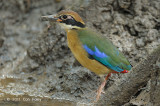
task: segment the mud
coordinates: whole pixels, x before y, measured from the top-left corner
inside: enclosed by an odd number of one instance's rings
[[[124,54],[129,60],[134,67],[137,64],[156,48],[160,43],[160,4],[159,0],[117,0],[64,0],[66,1],[58,0],[44,0],[46,1],[38,0],[14,0],[16,1],[8,0],[9,1],[1,0],[0,5],[0,72],[1,76],[0,81],[0,88],[1,100],[0,104],[7,105],[7,103],[13,103],[14,100],[6,101],[6,98],[16,98],[16,96],[23,98],[40,98],[44,101],[38,102],[29,101],[25,103],[43,103],[45,104],[48,99],[48,105],[57,105],[54,103],[63,103],[61,105],[91,105],[95,97],[96,90],[100,84],[100,78],[79,64],[78,63],[67,46],[66,35],[65,31],[55,24],[54,24],[48,29],[49,22],[40,22],[40,16],[54,14],[63,9],[71,9],[79,13],[85,21],[87,26],[92,28],[111,40]],[[149,96],[150,88],[150,82],[147,84],[134,94],[130,101],[123,105],[151,105]],[[119,79],[121,75],[116,74],[111,76],[107,83],[106,88],[111,85],[114,81]],[[24,103],[24,102],[21,98],[20,101],[16,101],[16,103]]]

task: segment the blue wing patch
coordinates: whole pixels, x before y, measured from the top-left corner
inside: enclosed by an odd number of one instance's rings
[[[124,70],[125,69],[123,69],[118,66],[121,66],[122,63],[118,64],[120,65],[115,66],[114,66],[111,64],[109,62],[110,57],[106,54],[105,53],[100,51],[95,45],[94,50],[90,49],[87,45],[83,45],[83,46],[87,53],[93,57],[93,58],[101,63],[111,69],[115,71],[120,72]],[[131,68],[131,65],[127,65],[128,68]],[[118,52],[117,50],[116,55],[119,55],[119,51]]]
[[[94,53],[90,48],[89,49],[87,45],[83,45],[84,48],[87,52],[88,53],[91,55],[94,55]]]
[[[84,48],[87,52],[88,53],[91,55],[94,55],[100,58],[103,58],[108,57],[104,52],[100,52],[99,50],[95,45],[95,51],[93,51],[86,45],[83,46]]]

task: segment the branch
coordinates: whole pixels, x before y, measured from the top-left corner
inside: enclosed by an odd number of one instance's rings
[[[101,100],[98,101],[98,104],[107,106],[114,105],[122,105],[130,100],[131,96],[136,93],[139,88],[146,83],[150,78],[150,74],[151,76],[152,71],[156,70],[155,65],[155,64],[157,60],[160,56],[160,46],[152,52],[148,57],[139,63],[134,67],[132,69],[129,73],[124,74],[120,80],[115,81],[115,83],[106,90],[104,96]]]

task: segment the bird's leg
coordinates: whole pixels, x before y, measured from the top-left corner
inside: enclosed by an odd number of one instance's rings
[[[104,86],[105,87],[107,79],[111,76],[111,73],[109,73],[104,80],[99,87],[97,91],[96,101],[95,101],[96,103],[99,99],[101,95],[101,93],[105,93],[103,91]]]

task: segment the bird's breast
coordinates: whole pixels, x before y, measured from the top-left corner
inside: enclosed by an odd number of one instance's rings
[[[78,37],[78,32],[77,34],[76,30],[69,30],[71,31],[67,31],[67,37],[68,45],[75,57],[80,63],[83,66],[87,68],[91,71],[98,75],[101,75],[106,74],[111,72],[113,70],[108,69],[108,68],[97,61],[95,60],[91,60],[93,59],[88,58],[88,54],[84,49],[81,42],[80,41]]]

